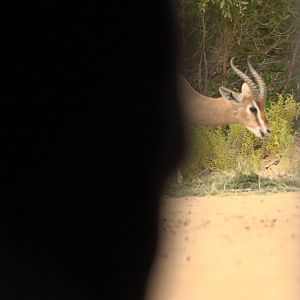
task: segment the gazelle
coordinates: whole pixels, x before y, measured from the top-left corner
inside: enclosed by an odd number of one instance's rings
[[[271,131],[271,129],[265,115],[265,102],[267,98],[267,90],[265,82],[254,68],[248,57],[247,63],[251,73],[257,82],[260,90],[258,91],[255,84],[252,79],[236,67],[233,62],[234,58],[230,60],[231,68],[244,82],[242,86],[241,93],[237,93],[225,87],[220,87],[219,90],[221,97],[217,98],[213,98],[202,95],[192,88],[185,78],[181,76],[180,85],[180,89],[183,103],[182,104],[188,123],[207,125],[219,125],[240,124],[244,126],[260,138],[265,138]],[[181,171],[177,170],[177,181],[182,181]]]

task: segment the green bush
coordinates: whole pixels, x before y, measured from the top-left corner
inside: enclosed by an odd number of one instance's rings
[[[221,126],[216,127],[208,126],[194,126],[191,133],[192,137],[192,142],[190,152],[184,168],[183,169],[183,174],[185,178],[189,178],[204,174],[209,174],[216,171],[231,171],[256,172],[260,169],[264,157],[271,155],[286,158],[290,153],[293,147],[294,137],[294,124],[300,112],[300,106],[292,95],[278,95],[276,99],[269,101],[266,114],[272,129],[272,133],[265,139],[260,139],[244,127],[240,125],[230,125],[225,127]]]

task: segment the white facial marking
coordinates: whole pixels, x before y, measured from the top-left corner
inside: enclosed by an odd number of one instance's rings
[[[262,138],[263,138],[267,136],[269,132],[267,126],[266,128],[265,123],[262,118],[261,112],[258,106],[254,100],[247,108],[249,114],[254,114],[250,110],[251,107],[255,107],[257,111],[256,116],[258,124],[258,127],[255,128],[251,127],[247,127],[247,129],[254,133],[257,137]]]
[[[247,127],[246,125],[246,128],[250,131],[255,134],[255,136],[259,137],[260,138],[264,138],[265,136],[264,132],[263,134],[260,128]]]

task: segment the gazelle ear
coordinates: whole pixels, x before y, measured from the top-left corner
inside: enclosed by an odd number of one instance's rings
[[[244,82],[242,86],[242,94],[250,94],[251,96],[251,91],[248,84]]]
[[[239,103],[243,101],[243,97],[239,94],[231,90],[224,87],[220,87],[219,90],[220,93],[223,97],[224,98],[228,100],[237,102]]]

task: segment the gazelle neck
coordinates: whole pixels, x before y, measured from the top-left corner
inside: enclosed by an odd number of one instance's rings
[[[237,115],[238,115],[237,105],[228,101],[227,101],[222,98],[207,98],[203,96],[197,98],[191,99],[192,98],[186,99],[185,98],[187,106],[186,107],[189,120],[193,123],[199,124],[210,125],[220,125],[235,124],[239,123]]]
[[[238,114],[238,105],[221,97],[217,98],[210,98],[202,95],[192,88],[185,78],[182,78],[183,82],[181,86],[182,88],[182,93],[183,109],[189,122],[197,124],[210,125],[218,125],[235,124],[239,123]]]

